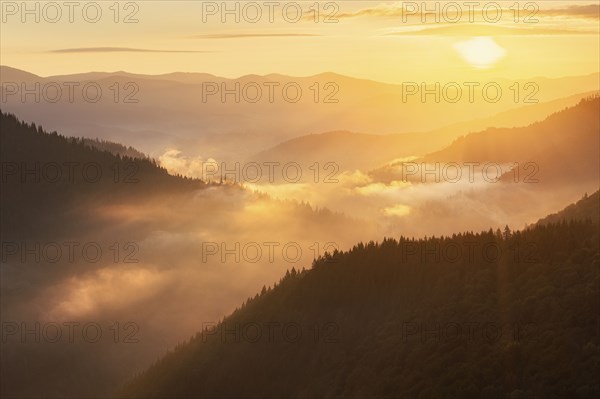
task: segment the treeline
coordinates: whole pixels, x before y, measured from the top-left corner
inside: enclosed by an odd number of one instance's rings
[[[125,146],[121,144],[101,139],[96,138],[96,139],[83,138],[85,144],[97,149],[110,152],[115,155],[124,156],[132,158],[138,158],[143,159],[148,157],[147,155],[137,150],[131,146]]]

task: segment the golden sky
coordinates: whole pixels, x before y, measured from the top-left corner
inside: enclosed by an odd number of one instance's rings
[[[228,2],[227,7],[234,11],[237,3],[239,23],[235,13],[223,14],[223,2],[181,1],[122,1],[115,7],[115,1],[80,2],[71,10],[61,2],[28,2],[29,14],[24,13],[21,1],[1,1],[1,63],[44,76],[94,71],[124,71],[157,75],[176,71],[203,72],[228,77],[256,74],[278,73],[299,76],[330,72],[388,82],[498,77],[523,78],[538,76],[556,77],[594,73],[600,70],[599,1],[522,1],[515,7],[516,1],[474,1],[478,5],[470,6],[468,1],[426,2],[429,10],[439,9],[437,13],[422,15],[424,1],[381,2],[377,1],[310,1],[288,2]]]

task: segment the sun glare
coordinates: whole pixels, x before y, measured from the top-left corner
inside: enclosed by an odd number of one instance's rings
[[[469,40],[459,42],[454,45],[455,50],[460,54],[463,59],[476,68],[485,69],[492,67],[497,62],[506,55],[507,51],[496,43],[491,37],[476,37]]]

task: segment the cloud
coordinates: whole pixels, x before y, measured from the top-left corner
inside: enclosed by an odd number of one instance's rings
[[[600,5],[594,4],[592,5],[577,5],[569,6],[564,8],[556,9],[548,9],[540,10],[537,14],[541,16],[556,17],[570,17],[577,18],[596,19],[600,19]]]
[[[215,179],[216,173],[219,169],[219,165],[216,160],[211,158],[207,159],[200,157],[193,157],[185,156],[180,150],[174,149],[168,149],[165,153],[159,156],[159,162],[162,167],[166,168],[168,172],[175,175],[177,174],[188,177],[206,180]]]
[[[125,269],[108,266],[82,276],[76,276],[65,279],[59,288],[63,294],[56,307],[51,310],[52,320],[66,320],[83,317],[95,312],[122,306],[126,303],[130,306],[135,303],[142,302],[161,292],[162,288],[169,284],[170,280],[165,273],[158,270],[154,267],[143,265],[135,265]]]
[[[362,17],[402,17],[406,11],[403,7],[391,6],[378,6],[374,8],[369,8],[363,9],[353,12],[348,12],[344,13],[336,14],[336,19],[344,19]]]
[[[198,39],[225,39],[248,38],[254,38],[277,37],[312,37],[321,36],[321,35],[301,33],[237,33],[235,34],[212,34],[198,35],[191,37]]]
[[[50,53],[98,53],[121,52],[129,52],[152,53],[209,53],[214,51],[179,50],[166,50],[148,49],[144,49],[121,47],[85,47],[83,48],[74,48],[51,50]]]
[[[420,6],[417,2],[416,7],[405,7],[382,5],[376,7],[366,8],[352,12],[341,13],[336,15],[336,19],[345,19],[362,17],[405,18],[405,20],[409,18],[420,21],[422,17],[426,16],[428,20],[433,18],[433,14],[420,13]],[[576,5],[553,9],[541,9],[528,11],[524,9],[523,14],[533,13],[532,18],[539,17],[558,17],[573,18],[600,19],[600,5],[594,4],[590,5]],[[514,15],[514,11],[504,7],[503,12],[510,20]],[[469,10],[466,6],[462,9],[464,21],[468,21],[469,14]],[[450,19],[456,17],[455,8],[449,8],[447,15]],[[476,12],[475,17],[481,17],[481,12]],[[475,10],[480,10],[480,8],[475,8]]]
[[[478,24],[449,24],[444,26],[428,27],[419,30],[409,29],[387,33],[388,36],[466,36],[470,37],[477,36],[526,36],[571,35],[597,35],[597,32],[578,30],[535,28],[515,28],[509,27]]]
[[[408,206],[403,204],[395,204],[395,205],[388,207],[384,208],[382,212],[387,216],[405,216],[410,214],[411,210],[412,209]]]

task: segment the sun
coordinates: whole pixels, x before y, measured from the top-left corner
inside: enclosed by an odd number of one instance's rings
[[[459,53],[461,57],[475,68],[484,69],[490,68],[502,58],[506,55],[507,51],[496,43],[491,37],[476,37],[471,39],[454,44],[454,49]]]

